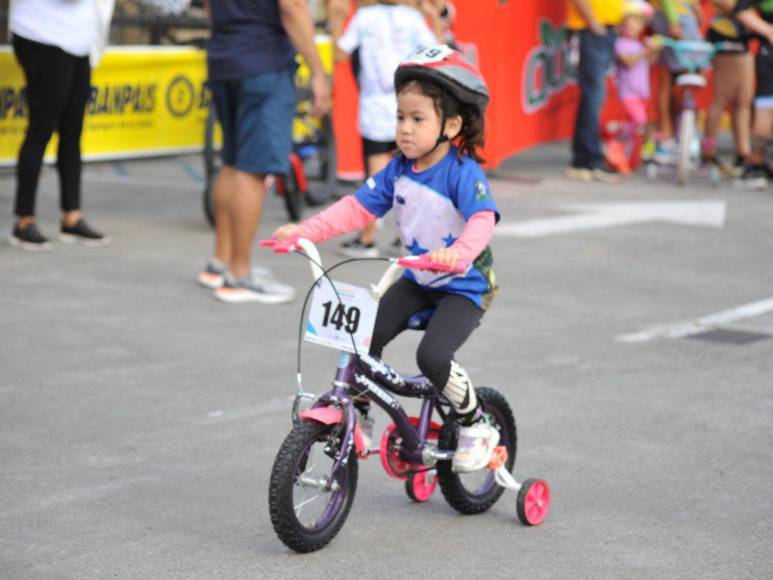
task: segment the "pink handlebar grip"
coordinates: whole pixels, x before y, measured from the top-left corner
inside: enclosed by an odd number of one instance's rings
[[[460,274],[465,271],[464,265],[458,263],[453,267],[449,265],[429,260],[425,255],[423,255],[417,259],[402,258],[398,260],[398,264],[406,268],[429,271],[446,272]]]
[[[293,249],[298,238],[295,238],[282,241],[274,239],[268,239],[260,240],[259,246],[263,247],[272,248],[275,253],[287,253]]]

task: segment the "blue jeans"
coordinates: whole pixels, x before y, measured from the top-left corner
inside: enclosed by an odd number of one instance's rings
[[[604,36],[596,35],[588,29],[579,32],[580,38],[580,57],[578,69],[578,81],[581,94],[579,107],[577,113],[572,148],[572,167],[594,169],[603,166],[603,159],[600,141],[600,115],[606,94],[606,76],[612,61],[615,37],[611,30]]]

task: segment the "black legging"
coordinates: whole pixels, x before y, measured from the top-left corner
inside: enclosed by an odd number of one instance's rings
[[[29,122],[17,163],[17,186],[14,211],[16,216],[34,216],[38,182],[45,149],[54,131],[58,131],[59,137],[57,164],[60,181],[60,204],[63,211],[80,210],[81,151],[80,144],[85,108],[90,92],[90,67],[88,57],[76,57],[57,47],[39,43],[14,35],[13,44],[15,54],[25,73]]]
[[[480,323],[484,312],[469,299],[459,295],[442,292],[427,292],[417,284],[402,277],[384,294],[379,303],[370,354],[380,358],[384,347],[404,329],[409,318],[417,312],[436,307],[419,345],[416,356],[419,368],[424,375],[429,378],[438,389],[442,389],[448,381],[451,363],[456,352]]]

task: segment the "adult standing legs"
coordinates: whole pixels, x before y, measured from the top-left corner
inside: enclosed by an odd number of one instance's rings
[[[15,34],[13,41],[14,51],[25,75],[28,112],[28,126],[19,152],[16,171],[16,193],[14,205],[16,220],[12,241],[27,249],[48,249],[47,240],[37,230],[35,222],[36,196],[45,149],[58,124],[62,112],[66,105],[74,69],[72,58],[58,48],[28,40]]]
[[[29,120],[25,138],[20,149],[17,166],[17,186],[14,210],[16,221],[11,242],[26,249],[48,249],[47,239],[37,230],[35,222],[36,196],[45,149],[54,131],[58,130],[60,138],[57,162],[60,180],[61,209],[63,213],[62,230],[63,239],[103,246],[107,241],[103,235],[90,228],[82,218],[80,211],[80,183],[81,171],[80,140],[83,124],[83,114],[90,90],[90,71],[88,57],[73,56],[57,47],[43,44],[14,35],[14,50],[25,74]]]
[[[60,205],[63,215],[63,225],[73,227],[81,218],[81,150],[80,143],[84,119],[85,108],[90,94],[90,68],[88,57],[76,58],[73,69],[73,73],[69,98],[60,117],[58,127],[59,141],[57,159],[57,166],[59,175],[61,196]]]
[[[586,171],[583,175],[592,176],[592,171],[602,169],[603,159],[600,140],[600,113],[605,100],[606,78],[613,52],[614,37],[611,31],[604,35],[598,35],[587,29],[580,32],[580,59],[578,69],[578,81],[581,94],[579,107],[577,112],[572,147],[572,169]]]
[[[223,130],[222,158],[225,165],[215,183],[215,211],[216,233],[214,256],[197,278],[199,283],[215,290],[215,296],[221,300],[234,303],[255,302],[274,304],[293,300],[294,289],[273,279],[268,269],[251,267],[252,246],[260,222],[265,195],[266,174],[280,175],[286,173],[292,144],[292,120],[295,108],[294,69],[265,72],[242,80],[215,81],[210,83],[216,110]]]
[[[229,271],[237,278],[243,278],[250,274],[251,255],[252,245],[261,217],[263,204],[265,196],[265,175],[252,173],[236,170],[233,182],[234,188],[230,195],[229,208],[229,214],[231,233],[231,258],[229,262]]]

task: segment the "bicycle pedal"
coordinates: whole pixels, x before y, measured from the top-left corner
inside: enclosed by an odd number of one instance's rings
[[[505,446],[497,446],[493,451],[491,457],[487,466],[488,469],[493,470],[497,470],[501,467],[506,464],[508,458],[508,454],[507,450]]]

